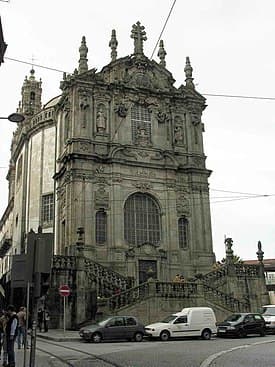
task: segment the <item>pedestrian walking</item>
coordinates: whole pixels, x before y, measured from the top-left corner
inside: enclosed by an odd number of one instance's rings
[[[0,321],[1,339],[1,347],[0,352],[2,355],[2,359],[3,365],[4,367],[8,365],[7,344],[6,331],[6,327],[8,319],[7,313],[4,309],[2,312],[2,316],[0,317]]]
[[[7,345],[8,363],[8,367],[15,367],[15,358],[14,347],[15,339],[17,335],[18,327],[18,318],[13,305],[9,305],[7,308],[8,320],[6,326],[6,337]]]
[[[17,314],[18,320],[18,328],[17,341],[18,349],[21,349],[21,347],[28,347],[27,338],[27,332],[26,317],[26,308],[22,306]]]
[[[44,310],[44,321],[43,319],[44,323],[44,332],[48,332],[48,326],[50,319],[50,315],[48,311],[46,310]]]
[[[37,315],[38,324],[37,327],[38,325],[38,329],[41,333],[42,330],[42,326],[44,317],[44,312],[41,307],[40,309],[39,307]]]

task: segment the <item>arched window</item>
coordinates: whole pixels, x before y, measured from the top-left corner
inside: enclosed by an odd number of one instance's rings
[[[178,221],[179,242],[179,247],[184,249],[188,247],[188,221],[186,217],[180,217]]]
[[[102,244],[106,242],[107,238],[107,215],[106,213],[103,209],[96,212],[96,243],[98,244]]]
[[[126,241],[130,244],[136,245],[140,245],[147,242],[157,245],[159,245],[161,232],[160,219],[160,212],[159,207],[155,200],[149,195],[140,193],[137,193],[130,196],[127,200],[124,207],[124,237]]]
[[[30,94],[30,102],[32,105],[35,101],[35,92],[31,91]]]

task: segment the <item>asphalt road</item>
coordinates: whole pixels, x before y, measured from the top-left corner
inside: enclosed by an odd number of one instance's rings
[[[76,366],[80,366],[76,361],[81,359],[81,363],[81,367],[86,367],[95,366],[89,362],[89,357],[82,357],[71,348],[81,351],[85,351],[102,357],[113,362],[122,367],[249,367],[264,367],[275,366],[275,335],[270,335],[265,337],[249,337],[242,339],[223,339],[217,338],[207,341],[196,339],[172,340],[167,342],[153,341],[145,341],[140,343],[130,342],[110,342],[97,344],[80,342],[59,342],[57,347],[39,339],[37,346],[54,353],[58,351],[58,355],[71,360]],[[62,349],[62,345],[72,349]],[[98,366],[102,366],[99,362]]]

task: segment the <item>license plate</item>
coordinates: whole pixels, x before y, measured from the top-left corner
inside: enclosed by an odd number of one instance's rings
[[[225,333],[227,331],[223,329],[219,329],[218,332],[221,333]]]

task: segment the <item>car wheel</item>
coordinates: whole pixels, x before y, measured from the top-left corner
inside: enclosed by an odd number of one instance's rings
[[[212,336],[211,330],[207,329],[205,329],[202,331],[201,338],[204,340],[210,340],[211,338],[211,334]]]
[[[92,341],[95,343],[100,343],[102,340],[102,335],[99,333],[94,333],[92,336]]]
[[[165,330],[161,332],[160,336],[160,340],[163,341],[168,341],[170,337],[170,335],[169,331]]]
[[[136,332],[138,333],[135,333],[134,337],[134,341],[137,342],[141,342],[143,339],[143,334],[140,332]]]
[[[241,338],[243,338],[247,336],[246,332],[244,331],[246,330],[240,329],[238,333],[238,336]]]
[[[266,331],[263,329],[261,329],[259,335],[262,337],[266,336]]]

